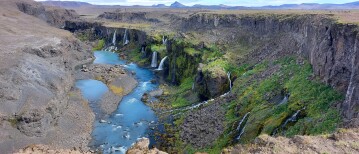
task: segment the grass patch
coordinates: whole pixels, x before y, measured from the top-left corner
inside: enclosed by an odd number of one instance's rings
[[[93,51],[98,51],[103,49],[105,45],[105,41],[106,40],[103,39],[99,40],[97,44],[93,49]]]

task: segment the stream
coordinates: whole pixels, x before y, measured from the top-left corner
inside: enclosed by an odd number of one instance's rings
[[[122,99],[116,111],[106,118],[104,119],[97,119],[94,124],[91,147],[101,150],[104,153],[118,153],[122,154],[126,152],[126,150],[140,138],[146,137],[151,139],[151,144],[153,144],[154,140],[150,138],[151,131],[157,124],[157,117],[152,109],[144,104],[141,100],[142,95],[158,88],[159,84],[154,84],[150,82],[155,76],[153,72],[149,69],[141,68],[134,63],[126,64],[126,61],[119,58],[118,54],[105,51],[96,51],[94,54],[96,58],[94,62],[96,64],[102,64],[121,65],[129,72],[135,72],[135,77],[138,82],[138,84],[136,88]],[[109,90],[105,84],[100,81],[94,80],[78,80],[76,83],[76,87],[80,89],[84,98],[88,100],[91,107],[95,113],[99,112],[98,103],[104,94]]]

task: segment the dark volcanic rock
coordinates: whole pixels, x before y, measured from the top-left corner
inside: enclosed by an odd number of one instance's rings
[[[190,144],[198,148],[201,148],[212,145],[215,140],[224,132],[225,126],[224,128],[225,115],[225,111],[221,105],[224,103],[228,102],[234,98],[231,94],[225,96],[217,98],[211,101],[212,104],[196,111],[191,111],[185,119],[183,123],[180,127],[180,137],[185,143]]]
[[[250,63],[255,64],[261,61],[266,60],[272,61],[285,56],[292,55],[308,59],[313,67],[314,74],[318,77],[325,83],[333,87],[345,95],[345,101],[340,104],[342,113],[347,122],[348,126],[353,126],[358,124],[359,118],[358,110],[359,106],[359,53],[358,49],[359,45],[358,27],[350,24],[342,24],[338,23],[324,15],[292,15],[269,15],[265,16],[247,15],[229,15],[207,14],[196,14],[188,18],[183,20],[179,29],[185,32],[196,30],[204,33],[210,31],[207,38],[211,38],[213,42],[218,42],[225,37],[232,36],[232,39],[228,39],[226,43],[235,45],[239,41],[245,42],[257,47],[247,55],[242,58],[237,59],[239,65],[245,63]]]
[[[140,22],[138,21],[147,22],[161,22],[157,19],[153,19],[149,18],[146,17],[146,12],[122,12],[119,10],[118,10],[114,12],[105,12],[102,14],[98,16],[98,18],[103,19],[108,19],[116,21],[127,22]]]

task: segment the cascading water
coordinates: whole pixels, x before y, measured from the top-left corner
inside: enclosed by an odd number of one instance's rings
[[[162,39],[163,45],[166,45],[167,43],[167,37],[166,39],[164,35]]]
[[[112,43],[115,47],[116,45],[116,34],[117,30],[116,29],[113,35]]]
[[[246,113],[239,123],[237,127],[237,131],[239,131],[241,127],[242,124],[246,118],[249,114],[251,112],[247,112],[249,113]]]
[[[290,96],[290,94],[286,94],[285,96],[279,104],[279,105],[287,103]]]
[[[195,83],[193,83],[192,86],[192,91],[194,91],[195,87]]]
[[[145,47],[142,47],[141,49],[141,53],[144,54],[145,52]]]
[[[232,90],[232,84],[231,77],[231,73],[229,72],[228,71],[227,76],[229,81],[230,91]]]
[[[151,67],[155,68],[156,66],[157,68],[157,52],[155,52],[157,51],[153,52],[152,57]]]
[[[298,114],[304,109],[300,109],[302,110],[297,110],[291,117],[287,119],[283,125],[280,127],[285,128],[288,123],[291,122],[295,122],[297,119]]]
[[[236,139],[239,140],[240,140],[240,139],[244,132],[245,128],[245,123],[243,127],[244,128],[241,128],[242,124],[246,119],[250,113],[249,111],[248,113],[246,113],[239,123],[237,127],[237,131],[241,131],[240,132]]]
[[[125,45],[129,44],[128,35],[127,29],[125,29],[125,31],[123,39],[123,45]]]
[[[158,69],[155,70],[163,70],[164,63],[167,58],[167,57],[168,56],[164,57],[161,61],[159,66]]]

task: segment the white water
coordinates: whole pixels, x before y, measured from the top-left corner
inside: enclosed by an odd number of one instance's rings
[[[125,29],[125,31],[123,41],[123,45],[125,45],[129,44],[128,35],[127,29]]]
[[[245,125],[242,129],[242,130],[239,135],[236,139],[239,140],[240,140],[240,139],[244,132],[245,128]]]
[[[145,47],[142,47],[141,49],[141,53],[144,54],[145,52]]]
[[[297,110],[290,118],[286,120],[284,124],[283,123],[282,128],[284,128],[288,123],[289,122],[293,122],[297,120],[297,118],[298,114],[304,109],[300,109],[302,110]]]
[[[164,35],[162,39],[163,45],[166,45],[167,43],[167,37],[166,39]]]
[[[285,97],[283,99],[279,104],[279,105],[287,103],[289,98],[288,95],[285,95]]]
[[[156,66],[157,68],[157,52],[155,52],[157,51],[153,52],[152,57],[151,67],[155,68]]]
[[[195,87],[195,83],[193,83],[192,86],[192,91],[194,91]]]
[[[230,92],[232,89],[232,84],[231,77],[231,73],[229,72],[228,71],[227,76],[229,81],[230,87]]]
[[[116,45],[116,34],[117,30],[116,29],[113,36],[112,43],[115,47]]]
[[[161,61],[159,66],[157,70],[163,70],[164,63],[167,58],[167,57],[168,56],[164,57]]]
[[[192,110],[200,107],[214,101],[215,99],[209,99],[211,100],[204,101],[194,105],[181,108],[170,110],[162,113],[168,113],[176,111],[183,111]],[[230,93],[228,92],[216,98],[217,99],[218,98],[222,98],[228,95]]]
[[[245,123],[242,129],[240,129],[242,124],[250,113],[249,111],[248,113],[246,113],[239,123],[237,127],[237,131],[241,130],[241,131],[237,138],[235,139],[239,140],[240,140],[240,139],[244,132],[245,128]]]
[[[237,131],[239,131],[242,124],[246,118],[249,114],[251,112],[247,112],[249,113],[246,113],[239,123],[237,127]]]

